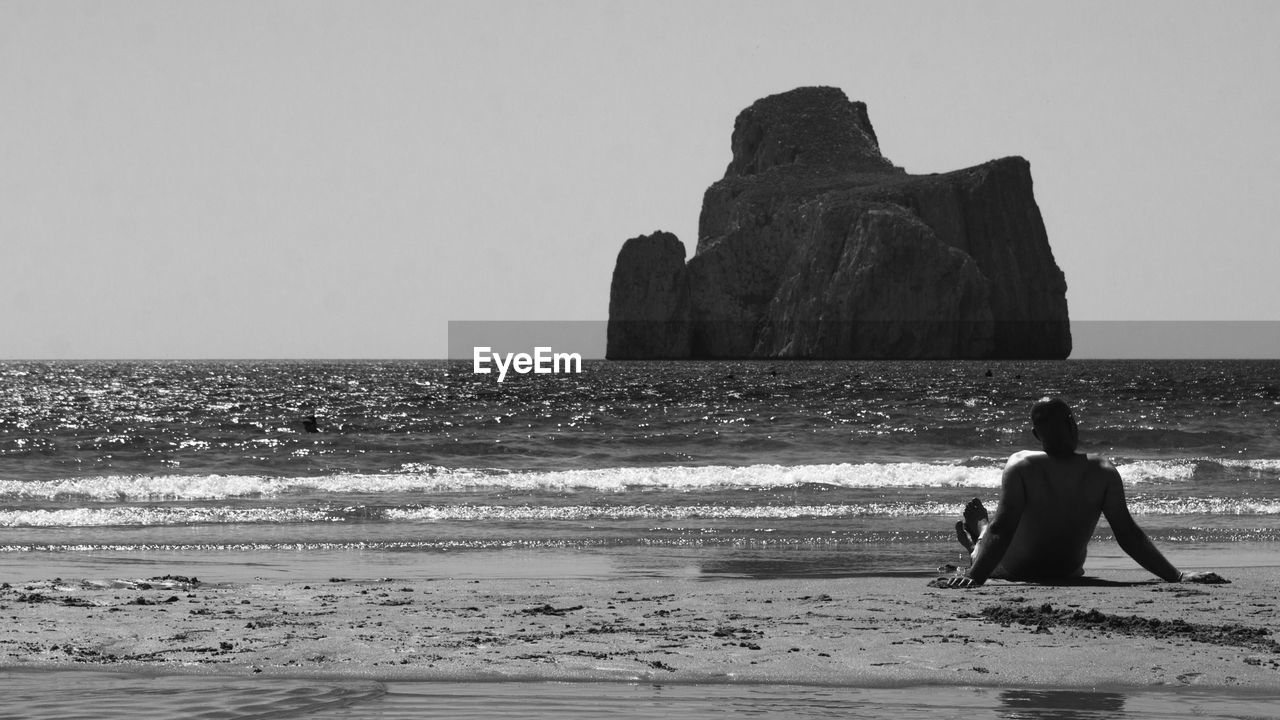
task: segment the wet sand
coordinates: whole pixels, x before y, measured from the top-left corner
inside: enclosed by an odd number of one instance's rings
[[[609,580],[332,578],[322,582],[220,583],[173,575],[155,579],[44,579],[12,582],[0,588],[0,666],[415,680],[587,680],[693,682],[807,683],[871,687],[907,684],[955,684],[1018,687],[1119,687],[1186,686],[1280,689],[1280,646],[1277,642],[1277,569],[1235,573],[1229,585],[1179,585],[1151,581],[1143,572],[1109,572],[1097,585],[1045,586],[995,582],[974,590],[927,588],[927,577],[861,577],[837,579],[623,578]]]

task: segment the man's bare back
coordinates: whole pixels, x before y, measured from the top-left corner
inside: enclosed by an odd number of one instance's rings
[[[1063,400],[1044,398],[1032,410],[1033,433],[1042,443],[1043,451],[1021,451],[1011,456],[1003,472],[999,505],[989,522],[980,502],[975,499],[965,509],[965,520],[956,526],[962,543],[972,550],[973,563],[966,574],[942,582],[948,587],[978,586],[991,577],[1014,580],[1047,580],[1076,578],[1082,575],[1088,544],[1100,517],[1105,516],[1120,547],[1141,565],[1166,581],[1226,582],[1214,573],[1180,573],[1155,547],[1130,514],[1119,473],[1108,461],[1076,452],[1078,437],[1074,415]]]
[[[1017,453],[1010,458],[1004,473],[1011,476],[1024,505],[1021,519],[1006,551],[993,576],[1014,579],[1060,578],[1076,577],[1082,574],[1088,543],[1103,511],[1105,498],[1113,481],[1119,484],[1119,474],[1105,461],[1079,454],[1064,458],[1055,458],[1043,452],[1025,451]]]

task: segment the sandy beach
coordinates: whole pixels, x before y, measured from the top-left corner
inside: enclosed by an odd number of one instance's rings
[[[905,684],[959,684],[983,686],[1106,687],[1192,686],[1273,690],[1280,686],[1280,645],[1276,640],[1275,568],[1235,576],[1231,585],[1179,585],[1150,581],[1140,572],[1110,572],[1094,585],[1044,586],[996,582],[968,591],[929,588],[921,577],[869,577],[797,580],[672,578],[599,580],[334,578],[318,583],[265,582],[224,584],[175,575],[152,579],[37,579],[7,583],[0,592],[0,664],[13,668],[103,669],[256,675],[435,680],[610,680],[617,681],[798,683],[875,687]]]

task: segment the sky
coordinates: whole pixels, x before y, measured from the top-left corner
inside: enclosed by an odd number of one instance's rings
[[[1280,188],[1280,42],[1280,2],[992,2],[511,1],[88,2],[0,0],[0,358],[432,358],[446,355],[449,321],[605,321],[613,262],[624,239],[661,229],[676,233],[692,254],[703,190],[725,171],[734,116],[758,98],[806,85],[831,85],[866,103],[885,157],[913,173],[944,172],[1012,154],[1027,157],[1055,259],[1066,275],[1072,321],[1280,321],[1280,252],[1273,215]]]

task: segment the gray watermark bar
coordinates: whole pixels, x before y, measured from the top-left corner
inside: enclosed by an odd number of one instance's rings
[[[1071,359],[1280,359],[1280,320],[1167,320],[1149,321],[1127,320],[1081,320],[1070,322]],[[535,355],[539,347],[551,353],[575,354],[586,360],[604,359],[609,345],[609,321],[539,321],[484,320],[448,322],[448,359],[473,362],[478,348],[487,348],[487,353]],[[651,333],[668,329],[673,333],[704,331],[731,333],[757,338],[792,331],[802,326],[810,336],[839,335],[859,326],[863,331],[893,324],[905,333],[938,332],[960,336],[972,330],[972,324],[921,322],[893,323],[805,322],[778,325],[718,323],[664,323],[660,321],[644,321],[642,330]],[[867,348],[866,357],[875,357],[877,348]],[[1017,322],[1005,325],[1016,329]]]
[[[522,353],[533,354],[537,348],[550,348],[551,352],[576,354],[585,360],[605,359],[607,321],[500,321],[448,321],[448,359],[473,361],[476,348],[488,348],[488,353]]]
[[[1280,359],[1280,321],[1267,320],[1157,321],[1135,321],[1131,320],[1097,321],[1071,321],[1073,348],[1072,359]]]

